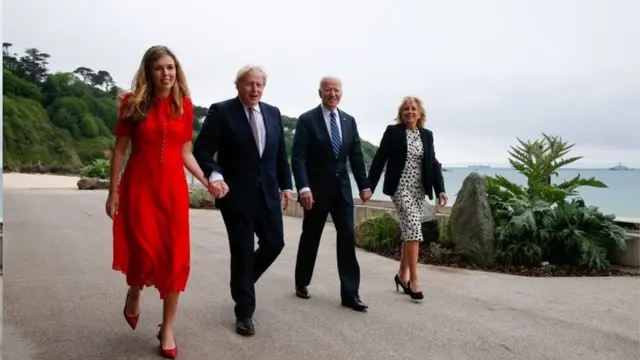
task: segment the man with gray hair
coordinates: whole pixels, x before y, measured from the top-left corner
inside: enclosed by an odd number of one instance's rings
[[[369,307],[359,299],[360,270],[355,251],[354,222],[354,205],[347,163],[348,159],[359,190],[361,201],[367,201],[371,196],[370,185],[367,176],[356,122],[353,117],[338,108],[342,93],[342,82],[336,77],[325,77],[321,80],[318,92],[321,99],[321,104],[301,115],[298,120],[292,148],[292,169],[299,195],[299,201],[304,209],[304,215],[295,271],[295,290],[298,297],[308,299],[310,295],[307,288],[311,281],[321,236],[329,213],[337,232],[337,258],[341,289],[342,305],[358,311],[365,311]]]
[[[284,130],[279,109],[260,101],[267,78],[264,70],[255,66],[246,66],[238,72],[236,79],[237,97],[211,105],[201,130],[194,144],[193,153],[201,168],[210,180],[209,192],[215,197],[227,230],[231,257],[231,294],[235,302],[236,332],[246,337],[255,333],[252,317],[255,310],[255,293],[254,284],[279,255],[284,246],[282,209],[287,207],[292,198],[292,185],[291,172],[285,147]],[[254,251],[254,233],[258,238],[259,248]]]

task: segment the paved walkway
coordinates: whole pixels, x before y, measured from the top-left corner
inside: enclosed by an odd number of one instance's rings
[[[285,218],[286,249],[257,285],[256,335],[249,339],[236,335],[229,289],[229,260],[225,230],[218,211],[192,210],[192,275],[188,289],[182,298],[177,327],[177,337],[182,359],[267,360],[305,359],[309,360],[406,359],[445,360],[525,360],[530,359],[631,360],[640,358],[638,278],[602,278],[536,279],[430,267],[421,268],[422,283],[427,296],[423,303],[414,303],[406,296],[396,293],[392,281],[398,263],[360,250],[358,254],[362,270],[362,297],[370,306],[370,312],[363,314],[339,307],[339,285],[335,261],[335,232],[331,226],[326,227],[312,286],[312,299],[306,301],[295,297],[293,290],[293,270],[301,221],[296,218]],[[110,220],[102,213],[106,192],[69,189],[34,189],[34,185],[13,188],[5,176],[4,325],[3,360],[58,359],[107,360],[124,359],[157,359],[155,333],[161,312],[161,304],[153,290],[143,292],[141,323],[135,332],[130,331],[122,317],[125,288],[123,276],[111,270]]]

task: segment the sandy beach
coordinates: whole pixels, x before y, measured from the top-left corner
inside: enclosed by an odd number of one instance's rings
[[[81,178],[76,176],[68,176],[44,174],[7,173],[3,175],[3,189],[27,189],[50,188],[77,188],[77,181]]]

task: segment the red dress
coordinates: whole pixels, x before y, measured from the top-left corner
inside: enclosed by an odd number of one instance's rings
[[[125,273],[128,286],[155,286],[163,299],[167,292],[185,291],[190,269],[189,191],[181,151],[183,144],[192,140],[193,105],[188,97],[183,100],[184,115],[172,119],[171,108],[171,98],[157,99],[157,104],[149,110],[147,118],[136,124],[122,117],[122,110],[130,94],[126,94],[122,100],[118,119],[113,134],[130,137],[131,143],[131,151],[119,184],[119,206],[113,222],[113,269]]]

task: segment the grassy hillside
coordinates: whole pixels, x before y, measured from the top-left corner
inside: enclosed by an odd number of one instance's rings
[[[114,142],[112,131],[117,120],[118,104],[117,99],[122,90],[118,88],[108,72],[103,70],[95,71],[87,67],[79,67],[72,72],[62,72],[51,74],[47,68],[49,55],[34,48],[25,49],[25,55],[19,56],[11,51],[11,44],[3,42],[3,123],[4,139],[3,143],[4,167],[7,171],[27,169],[31,168],[48,170],[55,169],[60,172],[75,172],[83,166],[97,159],[108,159]],[[289,155],[297,118],[282,117],[287,129],[285,136]],[[199,119],[206,115],[207,108],[195,106],[193,124],[195,136],[200,129]],[[370,162],[376,149],[372,144],[363,141],[363,149],[366,161]]]

